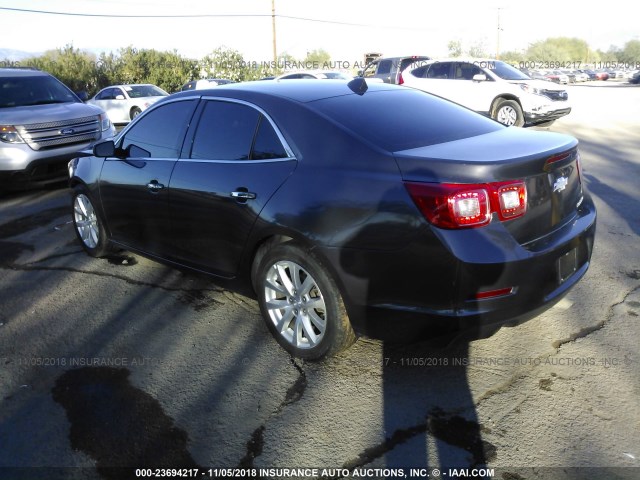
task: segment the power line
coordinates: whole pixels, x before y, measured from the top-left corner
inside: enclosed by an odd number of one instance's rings
[[[31,13],[53,15],[83,17],[108,18],[164,18],[168,19],[189,18],[213,18],[218,17],[222,18],[245,17],[253,18],[268,17],[272,17],[272,14],[171,14],[167,15],[163,14],[110,14],[88,13],[65,12],[15,8],[5,7],[0,7],[0,10],[4,10],[25,13]],[[374,25],[327,20],[275,14],[279,18],[321,23],[326,23],[353,26],[369,27]]]
[[[426,30],[432,30],[434,28],[381,25],[376,25],[320,19],[287,15],[271,14],[172,14],[168,15],[156,14],[107,14],[66,12],[0,7],[0,10],[10,11],[24,13],[31,13],[51,15],[80,17],[91,18],[128,18],[169,19],[192,18],[255,18],[274,17],[282,19],[328,24],[357,27],[377,28],[411,30],[421,31]]]

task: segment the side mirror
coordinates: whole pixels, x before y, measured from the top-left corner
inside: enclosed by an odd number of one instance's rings
[[[82,102],[86,102],[89,98],[87,92],[85,91],[76,91],[78,92],[74,92]]]
[[[472,80],[478,82],[486,81],[487,79],[486,75],[484,74],[477,74],[473,76]]]
[[[100,142],[94,145],[93,150],[93,156],[98,157],[104,158],[109,157],[115,157],[115,145],[113,140],[105,140],[107,141]]]
[[[125,100],[125,99],[124,95],[120,94],[118,95],[116,95],[115,100]]]

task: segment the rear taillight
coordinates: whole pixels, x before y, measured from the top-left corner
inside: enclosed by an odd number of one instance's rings
[[[402,71],[399,75],[398,80],[398,85],[402,85],[404,84],[404,80],[402,75]]]
[[[582,175],[583,171],[582,169],[580,153],[578,151],[576,158],[576,162],[578,177],[579,182],[582,183]]]
[[[452,229],[486,226],[491,221],[492,213],[496,213],[502,222],[520,217],[526,213],[527,201],[526,184],[522,181],[509,181],[483,184],[444,184],[405,182],[406,187],[415,203],[428,221],[439,228]]]

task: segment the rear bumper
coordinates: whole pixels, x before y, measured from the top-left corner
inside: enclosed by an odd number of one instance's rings
[[[433,247],[433,239],[427,239],[419,245],[412,245],[401,254],[355,250],[338,252],[331,249],[323,251],[342,280],[342,289],[350,318],[358,334],[390,341],[440,339],[439,343],[447,343],[460,334],[478,339],[490,335],[502,325],[522,323],[554,305],[584,276],[590,264],[596,227],[596,210],[590,198],[586,196],[578,214],[571,222],[536,242],[523,247],[514,241],[499,221],[480,229],[458,230],[440,230],[428,227],[440,239],[441,248]],[[510,293],[493,298],[479,299],[477,293],[511,289]]]

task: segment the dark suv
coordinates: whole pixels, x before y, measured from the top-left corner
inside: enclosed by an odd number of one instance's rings
[[[115,129],[102,109],[84,103],[64,84],[48,73],[34,69],[0,68],[0,181],[4,188],[22,186],[34,182],[43,182],[62,179],[67,176],[67,163],[78,151],[89,147],[95,142],[115,135]]]

